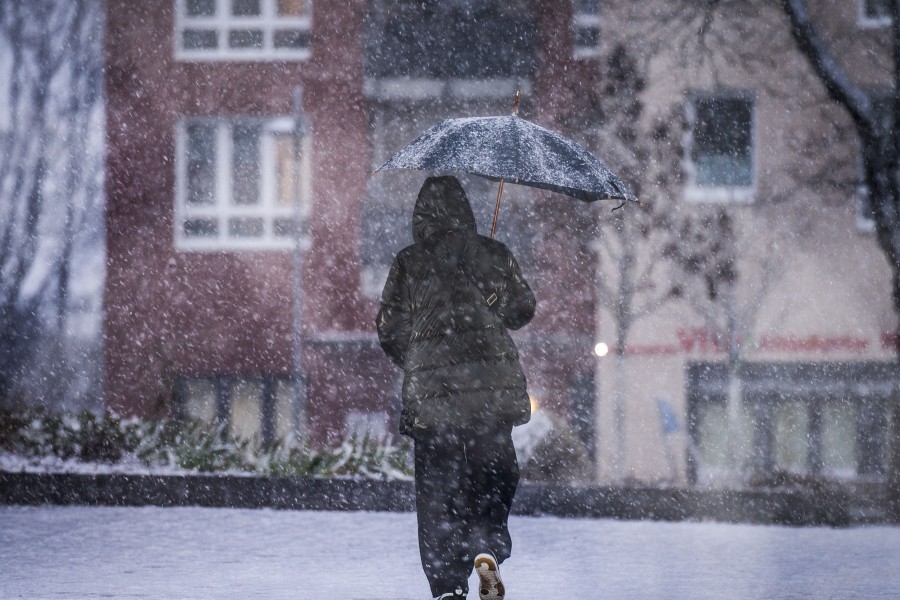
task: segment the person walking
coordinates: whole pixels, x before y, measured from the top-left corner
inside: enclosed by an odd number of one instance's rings
[[[513,426],[525,423],[530,419],[530,404],[516,346],[507,331],[525,326],[535,313],[535,299],[510,250],[504,244],[478,234],[472,209],[459,181],[451,176],[427,178],[418,195],[412,219],[413,244],[400,251],[393,261],[383,292],[376,324],[381,345],[388,357],[404,371],[400,432],[414,439],[416,501],[420,558],[434,598],[465,598],[473,565],[479,577],[480,599],[503,600],[505,592],[498,567],[512,552],[507,520],[518,483],[519,471],[511,436]]]

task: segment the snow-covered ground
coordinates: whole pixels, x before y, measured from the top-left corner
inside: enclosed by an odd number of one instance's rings
[[[424,600],[430,595],[419,565],[414,514],[350,513],[185,508],[17,507],[0,507],[0,598],[187,598],[329,600]],[[833,529],[691,523],[630,522],[517,517],[510,520],[515,554],[502,568],[510,600],[691,599],[900,599],[900,528],[886,526]],[[474,582],[468,598],[478,598]]]

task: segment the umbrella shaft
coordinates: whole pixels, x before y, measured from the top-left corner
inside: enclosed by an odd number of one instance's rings
[[[496,203],[491,229],[490,238],[493,239],[495,232],[498,219],[502,195],[505,180],[501,178],[499,186]]]

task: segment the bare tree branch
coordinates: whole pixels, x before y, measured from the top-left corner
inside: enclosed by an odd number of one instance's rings
[[[51,378],[67,371],[64,364],[33,370],[25,366],[41,353],[49,357],[50,345],[57,349],[50,360],[61,360],[61,323],[70,307],[67,301],[71,266],[86,224],[86,208],[96,209],[98,189],[100,162],[99,150],[87,142],[97,124],[102,90],[102,49],[98,43],[102,25],[102,4],[96,0],[77,0],[62,3],[46,0],[9,0],[0,4],[0,51],[7,52],[10,68],[0,75],[6,78],[3,103],[11,115],[0,132],[0,237],[0,402],[6,400],[14,382],[30,376],[38,387],[31,391],[41,397],[42,376],[38,371]],[[44,320],[54,313],[57,319]]]
[[[782,5],[791,22],[791,33],[802,51],[811,58],[810,63],[823,82],[830,97],[845,107],[855,122],[863,129],[875,130],[875,118],[870,97],[864,90],[853,82],[830,51],[824,40],[820,37],[813,24],[804,0],[782,0]]]

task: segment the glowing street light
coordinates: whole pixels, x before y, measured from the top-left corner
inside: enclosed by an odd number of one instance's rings
[[[594,354],[598,357],[605,357],[609,352],[609,348],[607,344],[603,342],[600,342],[595,345],[594,350]]]

